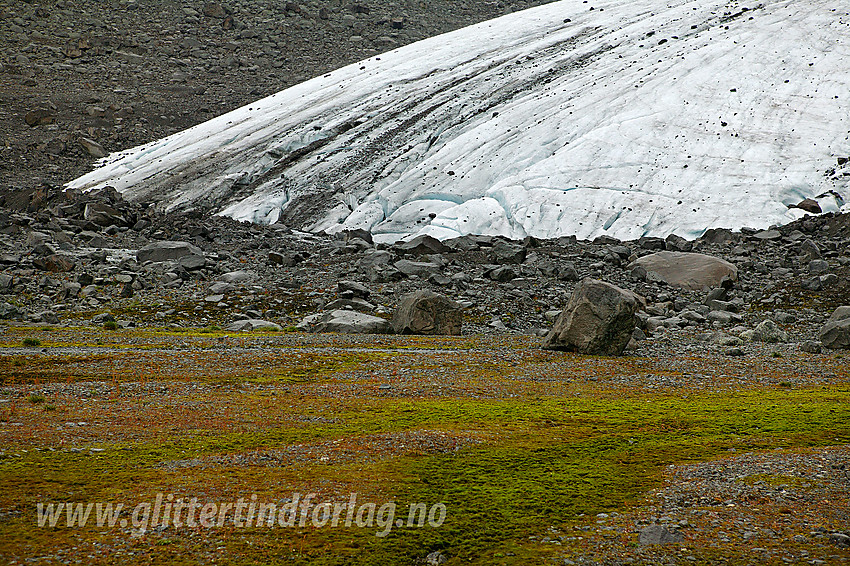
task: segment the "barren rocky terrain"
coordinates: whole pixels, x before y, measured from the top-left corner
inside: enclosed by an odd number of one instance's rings
[[[671,238],[522,241],[472,236],[441,242],[426,238],[391,246],[372,243],[369,233],[350,232],[331,237],[213,217],[162,214],[147,203],[128,203],[112,191],[62,192],[57,186],[89,168],[96,155],[150,141],[365,55],[533,4],[433,2],[235,2],[227,3],[95,2],[0,3],[2,127],[0,214],[0,558],[4,563],[581,564],[837,564],[850,562],[850,444],[846,306],[850,301],[850,215],[818,214],[770,230],[711,230],[695,241]],[[445,502],[448,517],[440,528],[400,528],[381,538],[370,528],[240,527],[232,518],[216,528],[134,525],[127,510],[115,527],[37,527],[37,505],[52,502],[146,502],[162,493],[216,503],[257,496],[284,506],[296,493],[316,492],[318,501],[344,502],[355,491],[362,501]],[[639,297],[623,356],[592,355],[541,348],[585,278],[606,281]],[[460,336],[361,334],[368,329],[390,332],[404,297],[423,289],[446,296],[462,324]],[[675,274],[692,277],[696,252],[726,271],[706,284],[678,285],[653,262],[669,252],[676,258]]]
[[[90,169],[93,162],[107,152],[122,150],[159,139],[310,78],[392,48],[544,2],[520,0],[507,2],[455,2],[448,0],[406,0],[390,3],[338,0],[302,2],[256,1],[221,2],[113,1],[82,0],[51,2],[0,1],[0,143],[0,182],[5,185],[30,188],[46,183],[59,186]]]

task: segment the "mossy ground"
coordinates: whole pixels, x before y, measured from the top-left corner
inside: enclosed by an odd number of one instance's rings
[[[7,330],[7,353],[0,352],[3,403],[0,407],[0,560],[7,563],[40,557],[43,562],[125,563],[340,564],[411,564],[438,549],[454,564],[522,564],[555,562],[571,553],[594,554],[589,538],[546,543],[537,535],[571,530],[601,512],[627,513],[663,482],[666,466],[725,457],[730,453],[809,449],[850,443],[850,384],[843,360],[821,355],[806,372],[785,359],[731,361],[718,372],[717,360],[696,355],[671,361],[640,358],[612,359],[543,352],[525,338],[319,337],[295,334],[237,335],[201,332]],[[36,527],[36,504],[52,502],[123,502],[129,506],[153,500],[158,493],[225,503],[256,494],[259,501],[282,501],[296,493],[316,492],[316,501],[344,501],[355,491],[360,501],[395,501],[404,517],[409,503],[446,504],[446,521],[438,528],[395,528],[385,537],[374,536],[379,528],[264,528],[169,528],[136,536],[130,528]],[[684,543],[697,564],[746,556],[747,546],[714,547],[697,538]],[[674,376],[685,386],[655,390],[641,385],[647,374]],[[20,353],[24,336],[38,337],[49,352]],[[636,545],[636,533],[615,533],[625,552]],[[794,483],[779,476],[745,480]],[[44,404],[25,401],[32,393],[44,396]],[[828,384],[811,378],[826,372],[832,376]]]

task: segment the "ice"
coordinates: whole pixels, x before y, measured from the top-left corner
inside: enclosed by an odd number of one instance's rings
[[[297,228],[330,232],[353,228],[371,229],[377,241],[392,241],[426,233],[442,239],[467,234],[549,237],[574,234],[584,239],[606,234],[622,239],[677,234],[691,239],[711,227],[761,227],[788,222],[805,214],[787,206],[815,197],[825,211],[848,210],[850,166],[836,169],[836,158],[850,156],[850,16],[845,0],[766,0],[754,3],[707,1],[614,0],[586,3],[577,0],[551,3],[410,45],[316,78],[159,141],[105,158],[99,168],[67,185],[85,190],[111,184],[130,199],[154,201],[167,210],[201,207],[242,220],[273,224],[296,199],[308,196],[321,205],[314,217],[297,217]]]

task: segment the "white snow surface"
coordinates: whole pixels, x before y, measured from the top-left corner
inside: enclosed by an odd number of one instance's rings
[[[366,228],[380,241],[394,241],[425,233],[443,239],[469,234],[549,238],[567,235],[590,238],[605,234],[622,239],[675,234],[694,239],[710,227],[765,227],[794,220],[805,213],[787,206],[815,196],[825,211],[848,210],[850,166],[835,170],[838,157],[850,157],[850,16],[846,0],[764,0],[750,3],[695,0],[567,0],[530,9],[412,44],[308,81],[154,143],[110,155],[93,171],[67,185],[86,190],[110,184],[130,199],[155,201],[166,210],[201,207],[241,220],[273,224],[297,199],[317,205],[308,213],[297,207],[286,221],[314,231]]]

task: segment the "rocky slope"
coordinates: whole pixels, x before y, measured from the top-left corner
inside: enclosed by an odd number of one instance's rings
[[[60,185],[87,171],[99,156],[161,138],[302,81],[391,48],[545,2],[538,0],[513,0],[504,2],[402,1],[389,4],[374,1],[316,0],[305,2],[276,2],[265,0],[240,0],[220,3],[133,0],[40,2],[1,0],[0,5],[0,161],[0,185],[32,188],[44,183]]]
[[[345,232],[332,237],[296,233],[282,227],[254,225],[225,218],[159,214],[154,208],[126,202],[114,191],[74,192],[41,189],[3,193],[0,226],[3,248],[0,287],[3,318],[33,322],[102,323],[114,315],[120,325],[228,326],[240,320],[265,320],[281,327],[295,327],[305,316],[332,309],[349,309],[389,318],[401,296],[424,287],[451,297],[466,307],[465,332],[543,333],[564,306],[576,282],[585,277],[603,279],[645,297],[636,338],[674,336],[686,342],[712,339],[735,354],[764,320],[777,323],[762,340],[800,344],[817,349],[817,332],[836,307],[845,303],[850,289],[850,215],[824,214],[765,231],[712,230],[694,243],[675,236],[623,242],[606,237],[584,242],[571,237],[547,241],[471,236],[441,242],[425,237],[397,245],[372,244],[368,232]],[[697,252],[726,260],[737,272],[737,280],[685,288],[667,283],[638,259],[663,250]],[[344,281],[352,281],[368,289],[362,293]],[[681,270],[687,272],[690,260],[682,260]]]

